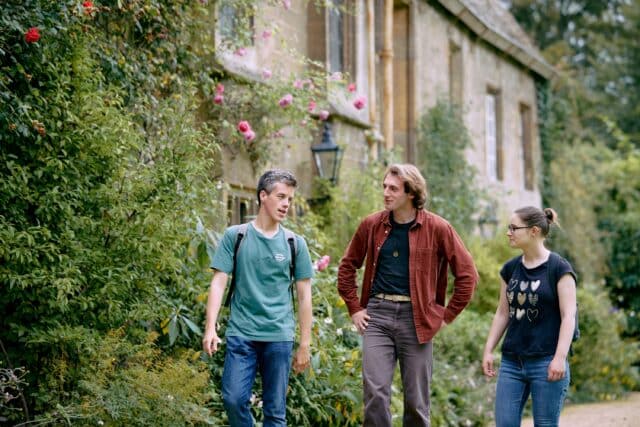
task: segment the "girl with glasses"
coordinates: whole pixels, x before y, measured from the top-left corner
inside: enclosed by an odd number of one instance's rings
[[[482,362],[484,374],[488,377],[497,377],[495,412],[496,427],[520,427],[523,407],[531,395],[535,426],[558,426],[560,413],[570,380],[568,356],[575,328],[576,300],[576,276],[571,265],[567,261],[545,247],[544,242],[551,226],[557,224],[557,214],[551,208],[522,207],[512,214],[507,233],[510,246],[521,250],[522,254],[506,262],[500,272],[502,280],[499,302],[486,342]],[[504,334],[499,372],[495,371],[493,351]]]

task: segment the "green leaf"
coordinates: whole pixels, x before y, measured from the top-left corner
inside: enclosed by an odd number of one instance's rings
[[[169,339],[170,345],[173,345],[175,342],[179,333],[179,327],[176,316],[173,316],[169,324]]]
[[[190,329],[196,334],[200,336],[202,335],[202,333],[199,327],[193,322],[188,318],[186,316],[182,316],[182,319],[189,328]]]

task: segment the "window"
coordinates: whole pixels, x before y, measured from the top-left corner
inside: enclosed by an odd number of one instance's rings
[[[462,52],[460,47],[451,41],[450,45],[449,56],[449,93],[450,101],[458,106],[462,106],[463,102],[463,73]]]
[[[327,0],[327,6],[319,7],[313,2],[309,2],[308,9],[308,52],[311,59],[326,63],[330,73],[338,72],[347,73],[353,77],[355,70],[355,47],[356,41],[355,29],[356,21],[354,0]]]
[[[229,225],[241,224],[249,221],[257,215],[258,207],[254,196],[252,197],[244,193],[241,195],[232,193],[228,195],[227,203],[228,217]]]
[[[493,89],[488,89],[485,100],[485,138],[486,160],[486,173],[490,180],[494,181],[503,179],[502,168],[502,151],[500,113],[501,108],[499,92]]]
[[[331,0],[332,7],[327,9],[329,34],[328,39],[328,56],[329,72],[341,72],[350,74],[353,78],[355,71],[355,57],[356,31],[355,0]]]
[[[341,8],[343,7],[343,0],[332,0],[333,7],[327,8],[329,32],[329,45],[328,54],[329,72],[340,72],[344,71],[345,49],[345,30],[344,26],[345,22],[344,16],[344,12]]]
[[[534,190],[535,178],[534,161],[532,138],[532,129],[531,108],[527,105],[521,103],[520,110],[521,138],[524,186],[526,190]]]
[[[254,16],[248,16],[245,12],[240,10],[232,4],[225,2],[220,5],[218,9],[218,31],[220,38],[224,43],[233,40],[238,40],[243,41],[245,45],[254,45],[254,39],[253,35],[254,29]]]

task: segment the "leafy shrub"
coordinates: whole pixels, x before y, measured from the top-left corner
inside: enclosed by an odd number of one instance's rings
[[[417,141],[418,154],[417,165],[426,179],[429,191],[427,205],[430,210],[446,218],[461,235],[469,235],[477,227],[476,218],[482,193],[475,183],[476,170],[468,164],[464,152],[471,144],[471,140],[459,110],[456,106],[444,100],[438,100],[437,104],[426,112],[419,122],[419,131]]]
[[[640,201],[640,150],[624,146],[624,139],[620,144],[621,151],[618,158],[607,166],[606,181],[606,187],[612,203],[604,204],[600,207],[600,227],[607,236],[608,252],[606,283],[614,306],[625,310],[627,317],[626,335],[640,337],[640,278]]]
[[[208,381],[206,366],[197,360],[197,355],[190,351],[168,357],[153,343],[159,336],[152,332],[142,343],[130,343],[121,330],[110,332],[86,347],[86,351],[80,355],[78,387],[70,392],[79,402],[64,406],[59,405],[36,419],[42,423],[63,423],[87,425],[124,425],[137,426],[160,425],[166,426],[217,425],[215,413],[211,413],[203,406],[210,397],[202,393]],[[69,360],[60,356],[51,366],[52,371],[60,373],[68,372]],[[64,387],[65,380],[60,376],[61,382],[50,381],[49,387]]]
[[[619,312],[611,306],[604,291],[599,289],[595,285],[587,284],[578,286],[579,318],[581,338],[572,345],[574,353],[571,359],[571,387],[569,397],[572,401],[612,400],[620,397],[629,391],[637,388],[640,383],[640,378],[638,374],[638,367],[634,365],[640,357],[640,349],[637,342],[622,340],[620,335],[625,326],[623,313]]]
[[[120,63],[108,54],[119,56],[110,44],[119,38],[104,37],[99,28],[110,24],[83,14],[78,2],[31,2],[28,9],[21,1],[4,5],[1,19],[0,90],[3,106],[0,112],[0,277],[1,337],[12,363],[28,370],[25,397],[32,414],[51,414],[80,400],[79,384],[86,361],[82,355],[96,349],[106,331],[126,325],[124,339],[135,340],[158,327],[163,317],[171,312],[174,300],[190,301],[197,276],[184,274],[185,250],[196,229],[194,213],[203,217],[215,210],[216,184],[210,177],[211,164],[205,159],[216,151],[214,136],[196,122],[198,103],[194,82],[186,80],[179,86],[152,89],[156,75],[143,73],[144,78],[131,68],[136,62]],[[100,9],[101,13],[111,10],[111,24],[123,30],[129,9]],[[38,24],[42,37],[37,43],[25,44],[23,30]],[[138,17],[144,20],[155,11],[148,9]]]

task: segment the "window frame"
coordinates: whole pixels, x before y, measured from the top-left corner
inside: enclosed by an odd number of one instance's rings
[[[238,189],[231,189],[227,195],[226,205],[227,207],[227,226],[246,223],[257,215],[259,207],[256,200],[256,196],[249,191]]]
[[[531,191],[535,190],[535,172],[533,138],[533,133],[532,110],[531,106],[525,103],[520,103],[519,107],[520,129],[520,138],[522,154],[523,180],[523,186],[526,190]]]
[[[449,54],[448,58],[449,62],[449,96],[451,103],[460,106],[462,106],[464,102],[464,67],[462,47],[457,43],[450,41],[449,44]]]
[[[486,174],[490,181],[504,181],[503,164],[502,129],[502,103],[500,90],[490,86],[488,86],[485,95],[485,160]],[[489,100],[493,100],[493,114],[490,114]],[[489,132],[492,127],[493,135]]]

